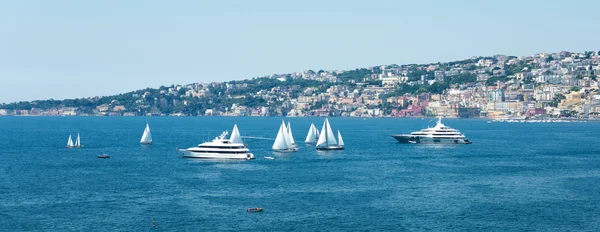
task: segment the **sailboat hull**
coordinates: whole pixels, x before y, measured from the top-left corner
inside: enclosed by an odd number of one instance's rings
[[[344,148],[345,147],[337,146],[331,146],[327,147],[318,147],[315,149],[320,150],[343,150]]]
[[[275,149],[273,150],[274,152],[289,153],[298,151],[298,148],[294,147],[295,148],[285,149]]]

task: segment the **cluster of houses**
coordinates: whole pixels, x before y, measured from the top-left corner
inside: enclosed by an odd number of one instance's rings
[[[143,90],[130,93],[130,97],[136,101],[125,104],[117,99],[92,107],[74,106],[45,109],[33,107],[25,109],[9,109],[0,107],[0,116],[13,115],[86,115],[131,116],[143,115],[186,116],[192,115],[215,116],[335,116],[358,117],[415,117],[434,116],[459,117],[597,117],[600,110],[600,95],[598,84],[600,73],[600,57],[597,52],[571,53],[565,51],[551,54],[545,53],[521,57],[499,55],[491,57],[475,57],[462,61],[416,65],[392,65],[372,67],[362,70],[360,78],[342,78],[346,71],[309,71],[269,76],[283,84],[264,88],[241,81],[203,84],[198,83],[165,87],[155,91]],[[429,86],[445,84],[442,92],[417,91],[402,91],[412,87],[425,89]],[[289,80],[311,80],[322,84],[314,86],[284,85]],[[263,100],[253,104],[232,103],[246,98]],[[214,104],[220,99],[223,104]],[[250,91],[249,87],[260,88]],[[98,100],[97,96],[89,101]]]

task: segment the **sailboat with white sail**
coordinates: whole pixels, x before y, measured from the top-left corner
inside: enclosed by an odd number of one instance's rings
[[[290,135],[288,134],[289,132],[288,127],[287,129],[285,123],[282,119],[282,123],[280,127],[276,138],[274,143],[272,147],[273,150],[279,152],[294,152],[298,150],[296,146],[293,145]]]
[[[233,143],[244,144],[237,126],[235,123],[229,140]]]
[[[75,146],[73,142],[72,137],[70,134],[68,139],[67,146],[65,147],[70,148],[74,148]]]
[[[319,136],[319,138],[316,145],[316,149],[319,150],[340,150],[344,149],[344,144],[342,139],[340,144],[336,139],[331,128],[327,118],[326,118]],[[341,139],[341,135],[338,130],[338,138]]]
[[[76,141],[75,143],[74,146],[75,147],[79,148],[82,147],[81,142],[80,135],[78,132]]]
[[[318,131],[316,127],[311,123],[308,134],[307,135],[305,141],[305,143],[312,144],[316,143],[319,136],[318,135]]]
[[[152,137],[150,129],[148,123],[147,123],[141,139],[140,143],[144,145],[148,145],[152,144]]]

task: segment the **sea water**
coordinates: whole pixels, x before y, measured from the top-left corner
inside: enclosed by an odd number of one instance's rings
[[[545,231],[600,230],[600,149],[598,145],[599,123],[488,123],[484,120],[447,119],[442,123],[460,130],[474,143],[469,145],[443,145],[399,144],[389,134],[416,131],[435,124],[435,119],[347,118],[329,118],[332,128],[341,132],[346,145],[346,150],[323,152],[303,143],[311,122],[321,130],[323,118],[237,117],[0,117],[0,231],[63,231],[67,230],[90,231],[211,231],[224,230],[293,231],[415,231],[426,230],[459,231],[469,230],[523,231],[530,230]],[[225,130],[231,131],[234,124],[238,125],[241,134],[256,159],[247,161],[185,159],[177,153],[176,148],[187,148],[212,139]],[[270,151],[282,119],[290,121],[299,152],[280,154]],[[138,144],[147,121],[150,126],[154,142],[150,147]],[[84,148],[65,149],[69,134],[75,136],[79,131]],[[247,213],[246,208],[263,207],[263,212]],[[103,153],[110,155],[110,159],[97,159]],[[273,160],[262,158],[273,155]]]

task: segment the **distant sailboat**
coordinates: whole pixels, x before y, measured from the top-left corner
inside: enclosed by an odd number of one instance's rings
[[[77,137],[74,147],[78,147],[76,148],[82,147],[80,138],[80,134],[78,132]]]
[[[314,124],[311,123],[308,134],[307,135],[305,141],[305,143],[313,144],[316,143],[317,140],[319,136],[318,135],[318,131],[314,125]]]
[[[291,140],[290,139],[288,134],[288,130],[286,127],[285,122],[282,121],[282,123],[280,127],[276,138],[274,143],[272,147],[273,150],[280,152],[293,152],[297,151],[297,148],[293,145]]]
[[[149,145],[152,144],[152,137],[150,129],[148,123],[147,123],[141,139],[140,143],[145,145]]]
[[[239,131],[237,125],[238,124],[234,124],[234,128],[233,129],[229,140],[231,141],[229,142],[235,143],[244,144]]]
[[[291,126],[290,122],[288,122],[287,127],[287,132],[289,137],[288,137],[291,142],[293,146],[297,146],[293,137],[292,133]]]
[[[316,149],[319,150],[339,150],[344,149],[343,144],[343,140],[341,145],[336,140],[335,136],[333,133],[327,118],[326,118],[324,123],[316,145]],[[339,137],[339,132],[338,135]]]
[[[68,139],[67,146],[65,147],[69,148],[73,148],[75,147],[73,143],[71,135],[70,134]]]

